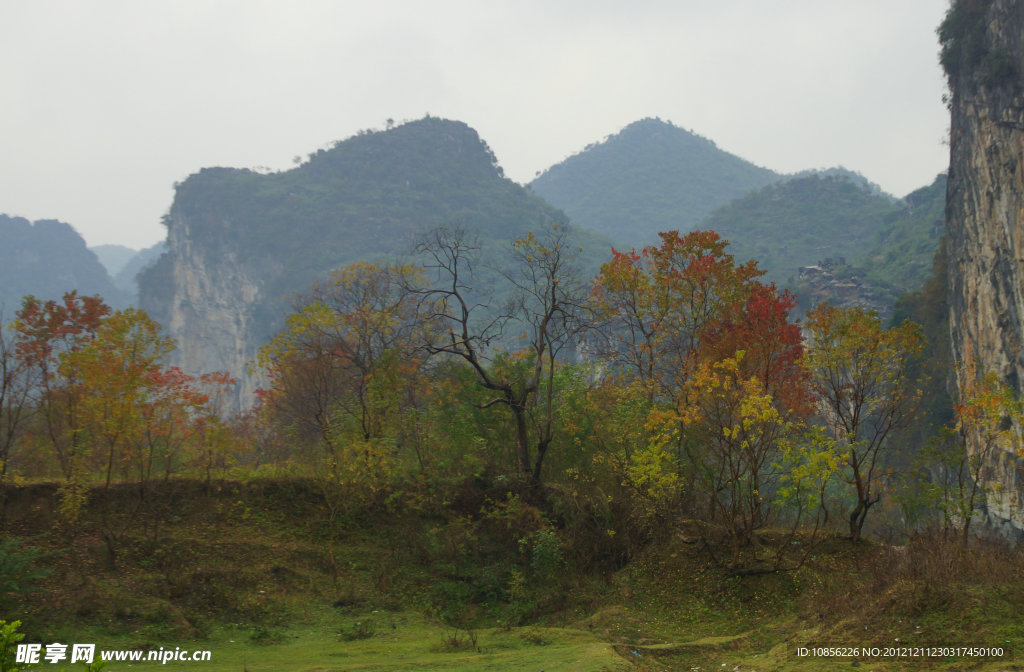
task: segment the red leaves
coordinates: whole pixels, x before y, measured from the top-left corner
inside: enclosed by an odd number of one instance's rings
[[[61,302],[50,300],[42,303],[32,296],[25,297],[21,308],[16,314],[16,328],[18,335],[15,352],[22,358],[37,364],[53,356],[55,349],[72,350],[80,341],[89,340],[94,337],[103,318],[110,314],[111,310],[99,296],[81,297],[73,291],[64,295]]]
[[[713,231],[696,231],[682,235],[672,230],[661,234],[662,245],[628,253],[616,251],[595,280],[592,295],[598,313],[607,320],[606,357],[627,368],[643,382],[673,394],[701,361],[720,361],[744,350],[744,370],[762,380],[766,391],[781,398],[786,409],[807,411],[806,376],[798,364],[803,352],[800,328],[788,320],[796,301],[792,295],[756,281],[762,274],[753,260],[739,265],[726,250],[728,243]]]
[[[789,316],[796,303],[795,297],[787,290],[779,292],[774,284],[765,285],[755,282],[749,288],[749,294],[743,302],[730,304],[721,320],[709,330],[708,349],[717,358],[727,357],[740,350],[746,352],[741,364],[747,374],[757,376],[764,386],[764,390],[772,395],[780,406],[805,417],[811,410],[808,373],[801,364],[804,348],[803,339],[799,326],[789,321]]]

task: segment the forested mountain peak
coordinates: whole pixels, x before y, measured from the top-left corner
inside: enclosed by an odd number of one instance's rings
[[[480,231],[482,235],[504,238],[544,221],[567,223],[566,217],[503,176],[492,151],[473,129],[461,122],[428,117],[382,131],[365,131],[313,153],[301,165],[284,172],[265,174],[246,169],[204,168],[179,184],[167,222],[176,217],[188,217],[192,237],[203,240],[207,250],[222,243],[229,249],[250,254],[269,254],[288,265],[283,255],[303,255],[305,267],[330,268],[339,262],[402,252],[408,248],[409,235],[439,225],[460,225]],[[319,258],[308,264],[308,254]]]
[[[299,167],[299,171],[343,179],[387,180],[397,182],[423,177],[421,162],[428,161],[443,166],[447,173],[441,177],[459,177],[473,180],[504,175],[493,153],[476,131],[463,122],[429,116],[381,131],[367,130],[345,140],[337,142],[328,150],[322,149],[310,155],[309,160]]]
[[[511,241],[553,225],[575,232],[575,244],[584,249],[582,264],[591,274],[610,253],[610,241],[572,226],[565,214],[504,176],[492,152],[473,129],[461,122],[428,117],[381,131],[365,131],[316,152],[290,171],[267,174],[243,169],[205,168],[177,185],[175,199],[164,221],[168,228],[168,253],[139,276],[140,302],[147,311],[173,332],[185,370],[196,373],[224,368],[239,378],[258,347],[281,328],[291,297],[304,293],[333,270],[358,261],[375,261],[407,255],[425,233],[440,226],[461,228],[479,239],[483,266],[501,266]]]
[[[120,306],[128,302],[128,296],[116,290],[106,270],[93,252],[88,249],[84,240],[70,224],[52,219],[31,222],[27,219],[0,214],[0,284],[0,302],[5,308],[5,317],[9,318],[20,305],[22,296],[30,294],[42,299],[60,298],[65,292],[76,290],[82,295],[101,294],[111,305]]]
[[[657,232],[671,230],[692,230],[714,209],[782,177],[776,173],[757,166],[718,148],[712,141],[657,118],[645,118],[627,126],[617,133],[550,168],[531,182],[530,187],[549,202],[565,211],[578,225],[606,236],[621,244],[638,247],[657,242]]]
[[[757,259],[771,281],[785,283],[796,274],[797,269],[827,258],[856,259],[872,248],[888,217],[893,217],[899,208],[894,200],[845,175],[813,173],[766,186],[718,209],[702,223],[702,228],[713,229],[732,242],[734,253],[741,259]]]

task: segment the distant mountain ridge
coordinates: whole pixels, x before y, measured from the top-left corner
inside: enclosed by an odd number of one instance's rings
[[[160,257],[168,248],[165,240],[148,247],[137,251],[113,276],[113,281],[116,286],[124,291],[129,292],[134,298],[138,293],[138,288],[135,277],[143,270],[156,263]]]
[[[939,175],[930,186],[922,188],[902,199],[893,198],[859,176],[831,172],[786,180],[754,192],[719,209],[703,222],[701,227],[713,229],[731,241],[731,252],[741,259],[756,259],[769,280],[802,292],[806,287],[799,276],[801,267],[826,266],[848,292],[852,283],[860,288],[862,304],[887,314],[900,294],[920,288],[928,278],[944,231],[945,175]],[[828,299],[828,292],[815,291],[819,298]],[[801,297],[803,305],[813,305],[815,301]]]
[[[131,299],[130,295],[116,289],[108,273],[95,254],[87,248],[85,241],[71,225],[57,220],[39,220],[31,223],[28,219],[0,214],[0,303],[4,308],[4,318],[9,320],[20,306],[23,296],[31,294],[42,300],[59,299],[64,293],[76,290],[83,295],[99,294],[113,307],[124,307]]]
[[[898,293],[918,288],[928,277],[943,229],[945,176],[901,200],[889,194],[860,174],[840,167],[783,175],[754,165],[717,148],[713,142],[661,120],[642,119],[545,171],[530,184],[531,189],[568,214],[576,224],[610,237],[621,246],[638,248],[656,243],[658,231],[712,229],[731,242],[730,252],[743,260],[756,259],[770,281],[796,288],[799,269],[831,260],[830,265],[863,279],[865,295],[890,307]]]
[[[118,244],[102,244],[89,247],[106,269],[109,275],[113,277],[124,268],[125,265],[137,254],[137,250]]]
[[[657,233],[674,229],[693,230],[714,210],[746,194],[784,178],[780,174],[753,164],[720,149],[712,141],[656,118],[648,118],[630,124],[617,133],[548,169],[530,183],[529,187],[550,203],[566,212],[573,222],[584,228],[601,234],[626,247],[640,247],[657,242]]]

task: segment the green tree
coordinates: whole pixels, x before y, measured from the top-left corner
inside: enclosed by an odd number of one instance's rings
[[[959,376],[963,400],[955,405],[957,440],[955,458],[946,463],[945,483],[947,492],[945,499],[947,521],[960,523],[964,544],[968,540],[971,521],[977,508],[987,500],[982,471],[998,451],[1005,451],[1017,456],[1024,454],[1024,447],[1014,429],[1024,423],[1024,405],[1013,388],[1001,381],[993,371],[980,377],[973,362],[969,361],[963,366]]]
[[[923,336],[918,325],[908,321],[886,331],[877,314],[859,307],[842,309],[822,304],[807,314],[808,346],[806,360],[821,414],[844,456],[849,482],[854,488],[856,503],[849,515],[850,538],[855,542],[860,539],[865,519],[870,508],[880,501],[882,494],[878,482],[879,455],[889,444],[888,439],[893,431],[911,421],[920,392],[920,381],[909,380],[907,374],[911,359],[924,348]]]

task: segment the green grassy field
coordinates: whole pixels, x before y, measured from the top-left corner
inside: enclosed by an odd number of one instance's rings
[[[937,548],[936,540],[897,549],[870,542],[854,545],[839,537],[825,537],[799,569],[740,576],[714,564],[697,545],[675,535],[651,543],[612,571],[577,572],[566,562],[551,576],[529,575],[534,585],[524,598],[508,582],[499,550],[481,531],[472,536],[455,521],[420,514],[386,517],[327,531],[317,505],[298,484],[223,484],[209,494],[185,485],[169,499],[173,505],[158,527],[143,525],[121,535],[113,564],[95,518],[85,521],[71,538],[53,524],[47,506],[52,490],[24,490],[9,500],[7,536],[40,554],[35,562],[49,571],[32,592],[0,592],[0,619],[22,620],[27,642],[95,643],[100,650],[210,650],[210,662],[110,663],[106,671],[197,670],[216,672],[399,670],[591,671],[826,670],[1024,670],[1024,588],[1020,552],[982,546]],[[966,646],[1003,647],[1003,657],[882,655],[892,647]],[[853,657],[799,656],[798,649],[825,646],[880,650]],[[474,589],[453,602],[448,597],[460,585]]]

